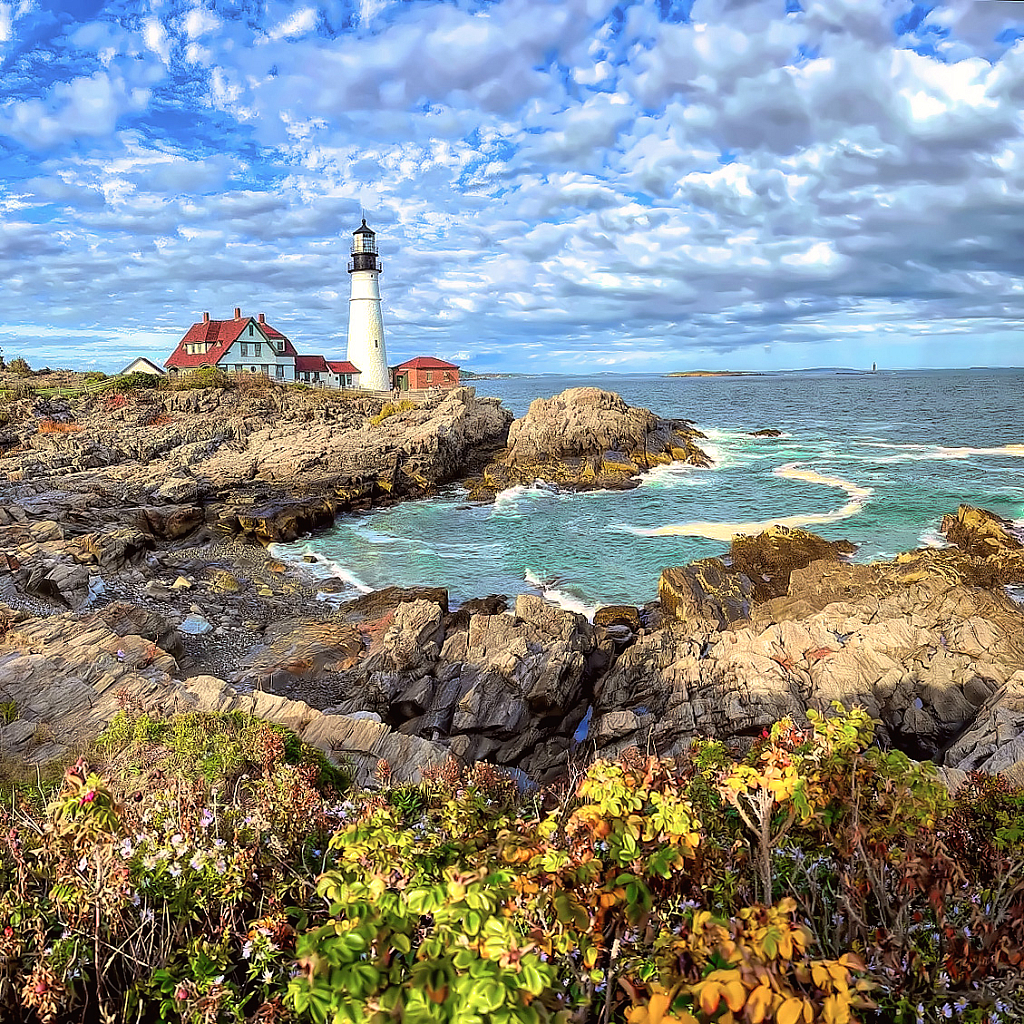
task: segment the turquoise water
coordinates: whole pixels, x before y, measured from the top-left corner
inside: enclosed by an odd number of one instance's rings
[[[537,592],[579,611],[614,602],[640,603],[654,597],[662,568],[727,551],[727,543],[713,535],[786,517],[813,517],[808,528],[830,539],[848,538],[859,546],[855,559],[866,561],[942,540],[937,531],[942,515],[963,502],[980,505],[1013,519],[1024,518],[1024,446],[1024,411],[1024,370],[882,372],[862,375],[812,373],[736,378],[668,378],[652,376],[542,377],[476,382],[478,394],[499,396],[516,416],[524,414],[531,400],[585,384],[601,386],[665,416],[691,418],[709,437],[704,447],[716,462],[708,471],[681,466],[655,469],[635,491],[568,494],[542,486],[507,490],[491,505],[471,505],[457,487],[432,499],[343,518],[326,534],[273,549],[278,556],[294,560],[313,552],[322,559],[310,571],[350,582],[350,594],[390,585],[444,585],[455,602],[491,593]],[[750,432],[767,426],[784,431],[780,438],[752,438]],[[678,529],[682,534],[648,535],[661,528]]]

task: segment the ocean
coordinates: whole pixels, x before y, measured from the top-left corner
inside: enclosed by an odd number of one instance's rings
[[[646,473],[639,488],[625,492],[564,493],[543,485],[511,488],[486,505],[469,503],[463,490],[454,486],[433,498],[341,518],[329,532],[272,549],[277,557],[297,561],[313,553],[319,560],[304,567],[320,577],[344,580],[347,587],[324,598],[335,601],[387,586],[438,585],[448,587],[453,604],[487,594],[539,593],[563,606],[589,614],[602,603],[640,604],[655,597],[661,569],[724,553],[733,532],[755,533],[774,522],[802,525],[829,539],[847,538],[858,546],[854,560],[871,561],[924,545],[941,545],[940,519],[963,503],[979,505],[1014,520],[1024,519],[1024,369],[947,371],[795,372],[759,376],[679,378],[650,375],[542,376],[473,382],[478,394],[497,396],[518,417],[534,399],[586,384],[617,392],[630,404],[646,406],[661,416],[691,419],[708,437],[701,445],[715,461],[710,470],[678,465]],[[754,438],[751,433],[764,427],[783,431],[779,438]]]

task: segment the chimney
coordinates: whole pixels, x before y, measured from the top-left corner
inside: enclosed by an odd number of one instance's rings
[[[258,315],[258,322],[261,324],[265,324],[265,317],[264,313],[260,312]]]
[[[234,319],[238,321],[241,317],[241,311],[240,307],[234,307]]]
[[[209,323],[210,319],[210,315],[208,311],[203,311],[203,323]]]

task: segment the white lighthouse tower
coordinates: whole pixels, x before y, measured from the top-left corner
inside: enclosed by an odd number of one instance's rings
[[[381,306],[381,298],[378,277],[382,270],[375,239],[375,233],[368,227],[364,218],[360,227],[355,230],[351,260],[348,267],[351,278],[351,286],[347,359],[360,370],[360,384],[364,389],[383,391],[390,388]]]

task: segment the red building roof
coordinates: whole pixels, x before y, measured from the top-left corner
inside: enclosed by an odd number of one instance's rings
[[[399,365],[397,369],[401,370],[408,369],[458,369],[457,365],[436,358],[420,356],[409,360]]]
[[[326,373],[330,372],[327,363],[322,355],[297,355],[295,359],[295,367],[296,373],[301,372],[315,372]]]
[[[164,365],[175,369],[192,369],[205,365],[215,365],[234,341],[240,337],[247,326],[251,323],[269,339],[284,342],[283,355],[296,356],[294,346],[284,335],[264,322],[257,322],[255,318],[247,317],[237,319],[218,321],[206,319],[192,325]],[[209,346],[205,352],[188,354],[186,345],[204,343]],[[253,341],[259,340],[254,333]]]
[[[348,361],[327,361],[327,365],[334,374],[357,374],[361,372],[358,368]]]

